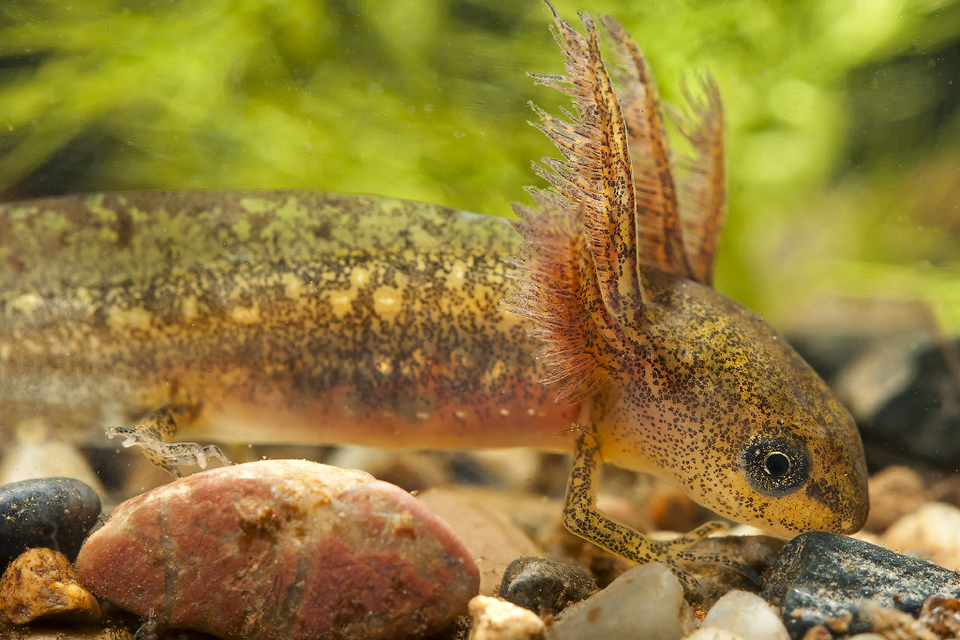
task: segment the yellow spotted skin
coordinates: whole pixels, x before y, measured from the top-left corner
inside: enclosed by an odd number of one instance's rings
[[[851,416],[807,363],[757,314],[699,284],[654,270],[645,270],[645,284],[650,295],[646,309],[648,315],[647,346],[633,358],[620,358],[616,373],[618,396],[595,422],[602,457],[606,462],[638,470],[657,470],[713,511],[755,524],[786,538],[811,529],[852,533],[861,528],[867,513],[866,469],[859,437]],[[756,480],[765,478],[761,460],[744,459],[752,447],[783,453],[806,477],[794,487],[788,477],[758,488]]]
[[[567,93],[575,104],[563,120],[536,109],[540,128],[561,152],[562,160],[547,158],[539,172],[550,188],[530,190],[535,206],[515,206],[524,240],[517,257],[520,288],[505,300],[507,309],[531,321],[532,331],[544,342],[539,354],[553,366],[547,380],[558,385],[560,401],[581,403],[580,427],[563,518],[568,529],[614,553],[639,562],[665,560],[689,584],[696,584],[688,569],[702,561],[736,564],[724,558],[696,554],[695,544],[716,527],[709,524],[676,541],[654,542],[602,514],[596,507],[596,470],[600,461],[660,475],[684,489],[695,500],[728,517],[786,536],[814,529],[853,533],[863,525],[869,508],[864,453],[854,421],[812,369],[760,317],[712,290],[713,261],[725,212],[724,126],[718,88],[708,77],[701,85],[699,97],[688,91],[689,113],[678,112],[677,127],[691,152],[671,152],[654,81],[640,49],[620,24],[606,16],[598,19],[609,36],[619,64],[607,69],[594,17],[582,14],[583,34],[555,14],[554,35],[564,55],[566,75],[534,75],[541,83]]]
[[[759,316],[711,289],[713,264],[726,205],[723,120],[718,88],[708,79],[677,126],[693,151],[687,157],[670,151],[654,81],[636,44],[615,20],[601,18],[621,61],[612,76],[606,69],[593,17],[585,15],[583,36],[557,16],[554,33],[565,57],[567,76],[534,76],[575,99],[570,123],[537,110],[541,128],[560,150],[564,160],[546,159],[540,173],[551,187],[531,190],[534,207],[516,205],[517,224],[418,202],[306,192],[158,192],[70,197],[0,205],[0,434],[7,442],[19,424],[40,418],[61,437],[102,441],[104,429],[142,447],[163,468],[222,455],[217,449],[164,441],[185,430],[198,438],[232,442],[349,443],[426,448],[528,447],[575,452],[563,519],[570,531],[636,562],[665,561],[691,586],[693,568],[702,561],[741,567],[727,557],[697,554],[696,543],[723,525],[708,524],[672,542],[654,542],[596,509],[596,477],[600,461],[662,476],[720,515],[786,536],[813,529],[854,533],[866,520],[868,501],[864,455],[854,421],[818,376]]]
[[[379,445],[448,447],[536,445],[566,451],[569,437],[559,434],[574,418],[576,409],[552,403],[555,391],[537,383],[545,368],[532,354],[537,345],[519,318],[499,310],[499,301],[514,285],[503,257],[513,252],[520,239],[506,221],[424,204],[389,199],[301,192],[196,192],[183,191],[66,197],[0,206],[0,426],[7,441],[20,421],[41,416],[60,436],[100,441],[105,428],[129,425],[157,408],[195,397],[201,410],[195,420],[181,425],[191,436],[230,442],[350,442]]]

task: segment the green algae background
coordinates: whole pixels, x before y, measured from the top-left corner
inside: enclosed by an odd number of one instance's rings
[[[183,188],[301,188],[381,194],[433,202],[496,215],[510,215],[509,202],[526,199],[522,186],[537,182],[529,163],[554,152],[540,133],[528,125],[530,99],[553,112],[568,99],[535,84],[524,72],[562,72],[561,56],[548,31],[551,15],[539,0],[256,1],[248,0],[35,1],[6,0],[0,7],[0,188],[7,199],[73,192]],[[694,1],[682,0],[557,1],[559,13],[575,23],[578,9],[611,14],[622,22],[646,51],[665,99],[679,105],[681,79],[709,71],[721,87],[728,120],[729,215],[717,275],[717,288],[780,322],[789,322],[819,296],[838,294],[927,300],[946,329],[960,332],[960,3],[944,0]]]

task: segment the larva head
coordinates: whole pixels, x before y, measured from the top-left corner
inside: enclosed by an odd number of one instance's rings
[[[649,346],[640,353],[625,355],[614,377],[620,400],[601,420],[598,432],[605,461],[654,473],[681,485],[693,499],[724,516],[788,537],[812,529],[852,534],[863,526],[868,511],[867,476],[862,445],[853,419],[820,378],[759,316],[708,288],[662,273],[648,278],[653,298],[647,309]]]
[[[759,317],[700,283],[709,284],[725,207],[722,112],[717,87],[707,81],[702,100],[691,100],[693,115],[677,123],[693,150],[684,174],[674,175],[666,130],[652,76],[635,42],[613,19],[602,19],[622,63],[612,77],[605,65],[594,20],[585,14],[583,36],[557,15],[554,34],[563,51],[567,76],[537,75],[539,81],[573,96],[577,108],[568,123],[538,110],[541,128],[562,152],[563,160],[546,159],[542,175],[553,189],[532,191],[537,208],[517,207],[524,244],[517,262],[521,288],[506,301],[505,309],[529,319],[544,345],[540,357],[555,368],[545,381],[560,383],[559,400],[591,402],[591,423],[605,461],[659,474],[679,484],[695,499],[722,514],[785,535],[812,529],[849,532],[860,529],[867,512],[866,474],[862,448],[853,421],[814,372]]]

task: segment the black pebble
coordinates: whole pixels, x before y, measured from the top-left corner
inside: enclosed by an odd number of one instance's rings
[[[88,532],[92,528],[101,512],[100,498],[92,488],[76,479],[58,477],[27,480],[0,486],[0,561],[4,566],[11,560],[30,548],[45,547],[59,551],[73,562]]]
[[[893,393],[878,407],[874,414],[861,421],[861,430],[870,461],[872,449],[880,447],[906,455],[909,460],[921,460],[944,469],[953,470],[960,464],[960,389],[942,346],[931,346],[911,355],[909,370],[914,374],[904,387]],[[907,364],[896,358],[889,363],[891,370],[887,375],[892,378],[896,375],[891,367],[904,368]],[[960,342],[951,347],[960,349]]]
[[[911,464],[919,460],[945,470],[955,470],[960,463],[960,393],[948,353],[960,348],[960,342],[929,345],[920,338],[907,336],[878,338],[871,334],[813,332],[788,338],[790,343],[832,387],[868,362],[872,380],[884,382],[880,386],[857,375],[846,381],[842,392],[849,404],[871,407],[855,416],[862,436],[869,469],[879,468],[893,464]]]
[[[957,596],[960,592],[960,575],[939,566],[893,552],[872,544],[837,534],[821,532],[809,532],[796,537],[787,543],[764,586],[761,596],[776,607],[783,607],[782,617],[791,636],[796,639],[802,638],[808,629],[817,625],[823,625],[835,632],[852,634],[869,631],[872,626],[869,613],[861,611],[861,605],[866,600],[916,616],[927,596],[934,594]]]
[[[597,583],[581,568],[573,565],[558,563],[535,557],[524,557],[514,561],[506,568],[499,590],[500,597],[519,606],[526,608],[539,615],[556,615],[567,607],[592,595],[598,591]]]

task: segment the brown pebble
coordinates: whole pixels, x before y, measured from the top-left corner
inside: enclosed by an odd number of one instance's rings
[[[462,539],[476,561],[480,571],[480,595],[496,595],[506,569],[515,559],[526,556],[536,556],[542,553],[538,546],[502,512],[492,505],[481,503],[467,492],[461,492],[454,488],[433,488],[419,495],[426,506],[446,521]]]
[[[883,533],[896,521],[920,508],[927,501],[927,493],[923,480],[911,469],[901,466],[890,466],[879,472],[869,479],[870,510],[864,530],[874,533]]]
[[[873,601],[866,600],[862,605],[860,614],[872,622],[872,631],[886,638],[917,640],[939,640],[938,636],[934,633],[921,622],[908,614],[889,607],[884,607]]]
[[[919,622],[928,628],[939,637],[946,638],[955,638],[960,637],[960,599],[941,595],[932,595],[925,600],[922,606],[919,618]]]
[[[712,627],[698,629],[685,636],[683,640],[743,640],[742,638],[728,631]]]
[[[102,613],[96,598],[81,586],[76,571],[67,558],[59,552],[45,548],[35,548],[26,551],[11,562],[0,579],[0,622],[18,624],[25,624],[42,617],[52,616],[67,617],[82,621],[98,621]]]
[[[942,478],[931,485],[928,494],[929,501],[943,502],[960,507],[960,475],[955,473]]]
[[[144,617],[153,608],[158,622],[176,628],[192,628],[228,639],[321,638],[356,637],[386,639],[428,634],[442,628],[463,612],[480,585],[477,567],[464,545],[442,520],[409,494],[366,473],[298,460],[274,460],[231,466],[192,475],[121,504],[104,527],[89,538],[76,563],[83,582],[102,598]]]
[[[444,455],[431,451],[399,451],[359,446],[343,446],[336,449],[324,462],[342,468],[361,469],[381,480],[398,486],[409,492],[420,492],[430,487],[445,484],[449,482],[444,466]]]
[[[802,639],[803,640],[832,640],[833,636],[829,629],[825,626],[821,625],[815,625],[807,630]]]
[[[689,498],[682,489],[663,482],[657,482],[652,486],[646,505],[646,516],[652,524],[654,530],[666,531],[685,532],[692,530],[702,522],[703,509]]]

